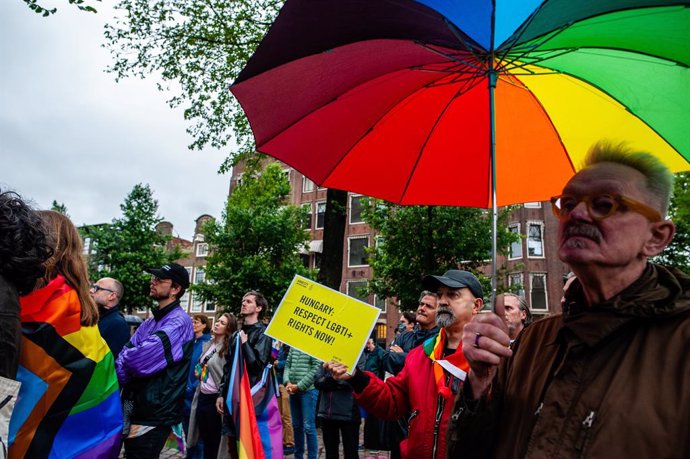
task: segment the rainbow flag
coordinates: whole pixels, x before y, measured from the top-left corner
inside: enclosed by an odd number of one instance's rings
[[[264,370],[262,378],[251,390],[252,397],[260,436],[265,457],[268,459],[283,459],[282,428],[282,422],[277,397],[279,393],[278,384],[276,380],[275,373],[271,365],[268,365]]]
[[[22,384],[16,405],[10,421],[9,458],[117,458],[120,449],[122,426],[122,411],[113,356],[98,330],[97,326],[85,327],[80,325],[81,307],[76,291],[68,285],[61,275],[46,286],[21,298],[22,345],[17,378]]]
[[[242,351],[240,337],[236,337],[234,358],[232,363],[226,402],[237,433],[239,459],[264,459],[265,457],[258,426],[246,367]]]

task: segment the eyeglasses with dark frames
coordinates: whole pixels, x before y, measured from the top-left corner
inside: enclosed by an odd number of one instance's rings
[[[151,282],[155,284],[158,284],[163,283],[169,280],[172,282],[172,280],[170,279],[164,279],[157,277],[159,276],[152,275],[151,278]]]
[[[652,222],[657,222],[663,220],[660,212],[643,203],[619,194],[612,193],[608,194],[599,194],[582,196],[578,196],[566,194],[550,198],[554,215],[561,220],[565,220],[580,202],[585,202],[590,217],[595,221],[599,221],[609,217],[620,211],[632,211],[640,214],[644,216]]]
[[[95,292],[102,291],[100,290],[105,291],[111,293],[115,293],[115,291],[110,289],[104,288],[96,284],[91,284],[90,289],[94,291]]]

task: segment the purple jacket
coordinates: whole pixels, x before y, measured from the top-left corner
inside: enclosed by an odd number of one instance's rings
[[[132,400],[134,405],[131,420],[132,424],[151,425],[171,425],[181,422],[186,385],[194,339],[191,319],[179,305],[178,300],[163,308],[154,310],[152,317],[144,321],[120,353],[116,362],[118,380],[123,388],[123,398]]]

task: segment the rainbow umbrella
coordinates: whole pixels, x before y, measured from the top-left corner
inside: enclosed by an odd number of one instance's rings
[[[287,0],[272,27],[231,88],[249,119],[258,149],[290,165],[321,186],[348,190],[402,204],[448,205],[493,208],[495,257],[495,218],[497,206],[548,199],[557,193],[578,167],[589,146],[601,138],[623,142],[658,155],[674,172],[690,168],[690,1],[601,0],[593,1],[555,0]]]

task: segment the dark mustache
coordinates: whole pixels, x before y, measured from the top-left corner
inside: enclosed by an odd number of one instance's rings
[[[594,226],[585,224],[571,224],[566,227],[564,231],[564,237],[567,238],[573,236],[584,236],[594,240],[594,241],[599,242],[601,239],[601,234],[598,229]]]
[[[439,307],[437,310],[437,315],[440,314],[445,313],[453,315],[451,314],[453,314],[451,309],[446,307]]]

